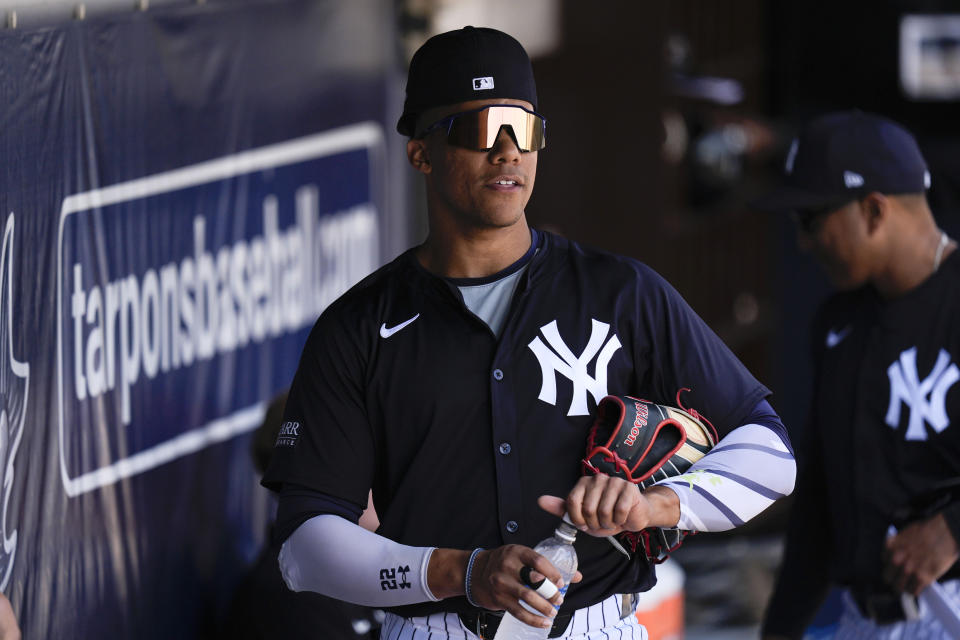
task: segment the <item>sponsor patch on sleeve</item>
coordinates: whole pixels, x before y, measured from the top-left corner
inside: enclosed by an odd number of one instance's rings
[[[299,439],[300,431],[301,426],[299,422],[291,421],[282,423],[276,442],[274,447],[295,447]]]

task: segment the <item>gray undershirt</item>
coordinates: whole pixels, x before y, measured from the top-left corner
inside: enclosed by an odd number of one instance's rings
[[[496,336],[499,336],[520,277],[529,265],[525,265],[515,272],[498,280],[486,284],[465,286],[458,286],[465,304],[469,310],[481,319],[489,326]]]

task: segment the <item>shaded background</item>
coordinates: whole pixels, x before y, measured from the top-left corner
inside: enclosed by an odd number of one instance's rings
[[[800,122],[827,110],[855,107],[892,116],[916,133],[933,175],[930,202],[940,225],[954,236],[960,233],[960,134],[957,94],[933,100],[906,94],[901,77],[901,26],[905,16],[950,14],[957,2],[891,0],[793,3],[756,0],[614,2],[561,0],[339,0],[316,0],[317,7],[360,7],[387,20],[387,30],[377,21],[345,20],[342,28],[355,34],[340,46],[348,49],[375,36],[389,54],[394,80],[401,83],[409,55],[430,34],[469,24],[498,27],[516,36],[533,54],[541,110],[549,120],[549,145],[540,158],[536,192],[527,211],[532,224],[647,262],[671,282],[757,376],[775,392],[772,401],[792,434],[803,428],[810,385],[807,327],[816,306],[828,289],[813,263],[798,253],[789,221],[752,211],[747,203],[777,181],[786,149]],[[736,638],[754,633],[778,559],[780,535],[790,500],[785,500],[736,533],[693,537],[675,557],[687,570],[687,637],[721,637],[700,629],[724,627]],[[189,11],[185,2],[0,2],[8,29],[31,32],[80,18],[93,25],[123,11]],[[425,227],[421,187],[403,165],[401,145],[393,144],[389,179],[403,181],[386,215],[389,241],[382,258],[422,239]],[[945,74],[960,86],[960,32],[934,39],[932,53],[947,63]],[[320,86],[316,96],[321,111],[349,111]],[[387,122],[400,114],[402,97],[394,91],[385,107]],[[287,2],[248,2],[284,12]],[[284,72],[297,79],[299,71],[294,63]],[[285,95],[277,94],[274,106],[281,111]],[[14,589],[14,610],[22,605]]]

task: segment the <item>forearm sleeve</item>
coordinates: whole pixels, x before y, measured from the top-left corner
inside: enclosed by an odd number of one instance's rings
[[[427,568],[434,548],[402,545],[365,529],[336,515],[327,514],[314,517],[301,524],[282,545],[279,555],[280,570],[286,584],[292,591],[311,591],[357,604],[379,607],[390,607],[438,600],[429,589],[427,582]]]
[[[755,424],[747,424],[733,430],[711,451],[697,462],[685,473],[656,483],[668,487],[678,495],[680,502],[680,517],[676,528],[693,531],[723,531],[742,525],[768,507],[775,501],[793,492],[796,475],[796,464],[793,456],[781,438],[768,427]]]

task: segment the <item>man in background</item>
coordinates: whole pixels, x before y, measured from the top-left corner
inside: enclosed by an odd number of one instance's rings
[[[839,292],[818,309],[812,333],[816,376],[810,421],[798,450],[800,470],[783,563],[763,627],[766,638],[801,638],[832,583],[845,588],[837,638],[953,638],[915,596],[938,579],[955,599],[960,593],[957,542],[960,532],[960,384],[960,265],[954,241],[938,228],[924,195],[931,178],[913,135],[889,119],[855,110],[824,115],[806,125],[787,156],[785,185],[756,204],[768,210],[793,213],[800,243],[819,262]]]

